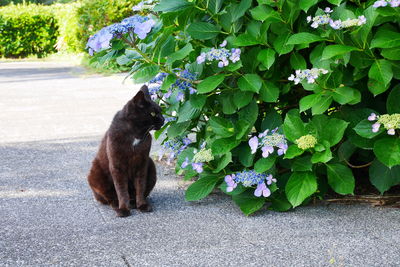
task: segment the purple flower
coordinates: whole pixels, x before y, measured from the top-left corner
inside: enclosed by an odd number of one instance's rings
[[[237,48],[232,48],[231,52],[231,56],[228,58],[234,63],[240,60],[240,58],[241,50]]]
[[[278,149],[277,154],[280,156],[286,153],[287,149],[288,149],[288,145],[285,143],[281,143],[283,144],[279,144],[277,145]]]
[[[225,47],[227,45],[227,41],[225,39],[220,45],[220,47]]]
[[[206,58],[206,53],[202,52],[204,53],[202,53],[198,56],[196,60],[198,64],[203,64],[201,63],[205,62]]]
[[[202,173],[203,171],[203,164],[202,162],[198,162],[196,163],[192,163],[192,166],[193,170],[194,170],[198,173]]]
[[[261,148],[262,152],[262,156],[263,158],[267,158],[269,155],[270,154],[274,152],[274,150],[273,146],[265,146]]]
[[[396,7],[400,6],[400,0],[394,0],[390,1],[390,3],[391,7]]]
[[[269,197],[271,194],[271,192],[267,187],[263,181],[262,183],[258,184],[256,190],[255,189],[254,194],[256,197],[260,197],[262,195],[265,197]]]
[[[229,175],[225,176],[225,179],[224,179],[228,187],[227,187],[226,191],[229,192],[233,191],[237,186],[237,184],[234,180],[235,176],[235,174],[231,174],[233,175]]]
[[[258,146],[258,138],[255,136],[251,138],[248,142],[251,149],[251,153],[253,154],[256,153]]]
[[[277,181],[271,174],[266,177],[267,183],[267,185],[271,185],[273,182],[277,182]]]
[[[388,2],[386,1],[376,1],[373,6],[375,8],[379,7],[383,7],[387,6]]]
[[[388,135],[395,135],[395,129],[389,129],[387,132]]]
[[[374,123],[372,126],[372,132],[376,133],[377,132],[378,132],[381,125],[380,123]]]
[[[155,21],[151,19],[150,19],[146,21],[145,22],[136,24],[134,31],[135,35],[136,33],[140,39],[142,39],[146,38],[147,34],[151,31],[152,27],[155,25]]]
[[[369,117],[368,118],[369,121],[374,121],[378,118],[377,117],[375,113],[371,113]]]
[[[189,165],[189,161],[188,157],[186,157],[184,162],[181,164],[181,168],[183,169],[187,167]]]
[[[324,10],[325,13],[332,13],[333,11],[330,7],[326,7]]]
[[[178,93],[176,97],[176,100],[179,101],[183,101],[184,97],[184,93],[182,91],[178,91]]]

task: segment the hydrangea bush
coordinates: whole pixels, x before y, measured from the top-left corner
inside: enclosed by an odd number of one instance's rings
[[[162,106],[168,123],[155,134],[156,138],[162,138],[170,159],[176,158],[176,171],[187,179],[198,178],[186,191],[186,200],[191,201],[202,199],[217,188],[230,196],[247,216],[266,205],[271,210],[285,211],[317,198],[322,198],[332,191],[340,195],[354,194],[356,183],[355,174],[369,174],[369,181],[382,193],[400,183],[400,86],[400,42],[398,1],[276,0],[208,1],[162,0],[158,2],[147,1],[134,7],[135,12],[148,12],[146,16],[137,15],[105,28],[89,39],[88,48],[90,52],[106,51],[107,58],[115,58],[119,64],[131,66],[130,75],[135,83],[148,83],[152,98]]]

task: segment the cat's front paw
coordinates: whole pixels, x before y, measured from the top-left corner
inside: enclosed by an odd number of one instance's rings
[[[137,207],[138,210],[142,212],[152,212],[153,210],[152,206],[149,204],[148,203],[144,203]]]
[[[129,209],[120,209],[119,208],[115,209],[116,212],[118,217],[127,217],[131,215],[131,213]]]

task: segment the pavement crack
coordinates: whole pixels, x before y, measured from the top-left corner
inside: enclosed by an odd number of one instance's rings
[[[121,255],[121,257],[126,265],[127,267],[131,267],[130,263],[128,261],[125,256],[126,255]]]

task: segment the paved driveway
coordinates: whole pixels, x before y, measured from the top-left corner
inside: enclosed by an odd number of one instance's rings
[[[244,217],[227,196],[215,194],[197,203],[184,202],[184,184],[174,174],[173,169],[157,164],[159,180],[151,198],[155,209],[153,213],[143,214],[134,211],[132,216],[125,218],[117,218],[111,209],[95,203],[86,182],[86,175],[102,134],[106,129],[113,115],[139,89],[128,82],[122,85],[123,75],[112,76],[86,75],[83,69],[63,63],[20,62],[16,63],[0,63],[0,266],[266,266],[400,266],[400,210],[356,205],[352,206],[331,205],[302,207],[288,213],[278,213],[264,210],[251,217]]]

